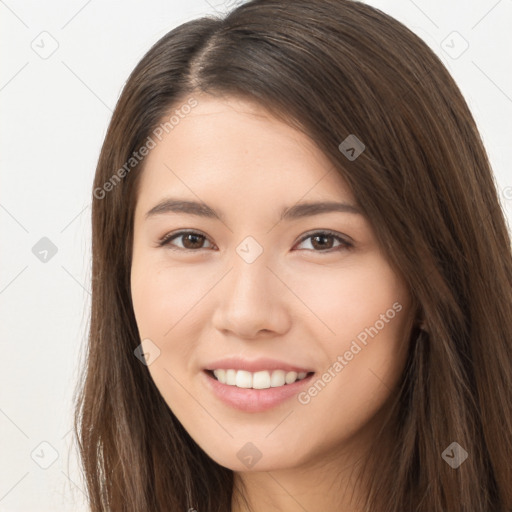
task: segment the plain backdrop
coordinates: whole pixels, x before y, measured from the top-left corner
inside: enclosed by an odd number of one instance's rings
[[[228,9],[234,1],[176,0],[127,1],[107,0],[38,1],[0,0],[0,65],[1,151],[0,224],[1,228],[0,295],[1,318],[0,395],[0,512],[86,511],[87,507],[71,433],[72,398],[88,325],[90,306],[90,271],[91,259],[90,202],[93,178],[99,152],[114,107],[128,75],[150,46],[173,28],[189,20]],[[512,0],[371,0],[367,2],[396,18],[418,34],[442,59],[460,87],[474,115],[493,166],[506,215],[512,225],[512,71]]]

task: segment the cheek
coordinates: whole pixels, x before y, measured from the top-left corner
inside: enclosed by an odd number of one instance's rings
[[[133,306],[140,338],[145,352],[150,352],[151,358],[147,368],[153,381],[170,408],[181,418],[191,412],[190,397],[182,385],[187,381],[193,360],[193,354],[196,349],[195,340],[200,340],[200,335],[193,330],[194,316],[198,312],[192,307],[198,302],[201,291],[198,286],[190,286],[190,273],[163,267],[160,262],[151,262],[148,257],[143,261],[133,260],[131,286]]]
[[[165,398],[172,397],[173,405],[182,398],[186,401],[187,397],[177,382],[184,382],[197,372],[195,357],[200,340],[204,338],[201,333],[209,323],[211,314],[207,306],[207,294],[218,279],[207,269],[199,270],[177,265],[170,266],[163,258],[166,254],[162,251],[157,251],[153,254],[146,253],[140,258],[134,257],[131,275],[131,288],[134,313],[141,341],[149,339],[158,356],[148,367],[153,379]]]
[[[317,417],[323,410],[330,410],[332,415],[328,425],[334,430],[330,433],[334,436],[339,425],[345,425],[347,432],[355,432],[372,416],[387,399],[402,373],[407,352],[407,335],[409,330],[410,312],[409,295],[401,282],[383,259],[375,258],[360,265],[328,278],[319,274],[315,282],[319,288],[303,285],[303,292],[310,308],[330,329],[317,320],[315,324],[316,337],[326,355],[326,365],[324,371],[301,398],[301,402],[311,413],[311,418]],[[309,427],[314,428],[314,421]]]
[[[174,340],[174,327],[178,320],[176,309],[180,307],[176,300],[176,291],[178,284],[174,277],[171,283],[171,276],[176,276],[176,273],[164,273],[159,270],[155,262],[146,255],[140,258],[134,257],[131,274],[131,288],[133,308],[140,339],[145,353],[151,353],[148,368],[158,388],[165,380],[166,370],[174,374],[175,369],[172,364],[177,362],[176,352],[179,348]]]
[[[148,257],[143,260],[135,261],[132,267],[131,282],[132,297],[135,316],[141,337],[153,335],[160,339],[172,339],[175,331],[179,330],[181,323],[194,324],[194,315],[197,315],[199,310],[196,305],[207,292],[209,288],[208,277],[203,280],[197,273],[185,268],[174,267],[170,268],[164,262]]]
[[[329,346],[336,345],[340,348],[361,333],[363,339],[365,330],[377,323],[378,328],[382,326],[381,314],[393,319],[406,316],[395,311],[399,309],[405,310],[408,296],[402,284],[390,267],[378,254],[372,254],[357,260],[354,264],[341,268],[332,268],[331,272],[323,268],[311,268],[306,272],[296,272],[289,280],[295,292],[305,305],[304,311],[307,315],[311,314],[310,326],[316,331],[319,338],[329,340]],[[385,323],[387,329],[389,325],[396,322]]]

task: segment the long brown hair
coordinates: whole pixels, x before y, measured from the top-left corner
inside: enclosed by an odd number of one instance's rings
[[[375,512],[497,512],[512,509],[512,264],[511,243],[489,162],[473,118],[454,80],[428,46],[403,25],[374,7],[348,0],[254,0],[240,6],[224,18],[206,17],[182,24],[163,37],[149,50],[131,74],[118,101],[99,158],[93,188],[92,223],[92,306],[86,364],[75,411],[75,427],[91,511],[174,511],[225,512],[230,510],[234,484],[233,472],[212,460],[190,437],[164,401],[145,367],[133,354],[140,341],[131,302],[130,275],[134,211],[138,181],[145,161],[133,156],[177,106],[190,102],[196,92],[243,97],[257,102],[311,137],[347,183],[374,229],[386,257],[407,284],[424,322],[425,330],[414,329],[400,388],[393,401],[379,435],[391,434],[394,442],[388,449],[380,445],[378,459],[369,459],[360,476],[367,490],[367,505]],[[469,455],[456,470],[444,461],[441,453],[455,440]],[[339,144],[353,133],[366,147],[353,161],[340,151]]]

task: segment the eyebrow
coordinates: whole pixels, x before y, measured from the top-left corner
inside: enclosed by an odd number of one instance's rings
[[[193,201],[170,198],[165,198],[152,208],[145,215],[145,219],[164,214],[173,213],[182,213],[225,221],[225,216],[222,212],[218,212],[204,203]],[[327,201],[328,202],[308,202],[296,204],[290,207],[285,207],[281,212],[279,220],[292,220],[326,213],[337,212],[363,215],[361,210],[356,206],[348,203]]]

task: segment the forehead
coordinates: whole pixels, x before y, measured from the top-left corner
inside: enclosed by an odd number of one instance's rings
[[[227,202],[226,209],[231,202],[268,204],[269,201],[297,201],[306,194],[306,199],[336,199],[353,200],[350,191],[330,161],[307,135],[273,116],[261,106],[256,103],[237,98],[216,98],[206,94],[195,95],[197,105],[156,142],[155,146],[145,158],[144,167],[139,186],[139,201],[147,206],[167,193],[180,193],[195,199],[214,196]]]

